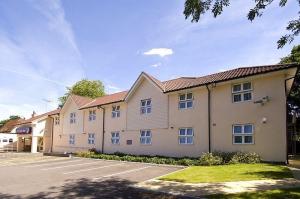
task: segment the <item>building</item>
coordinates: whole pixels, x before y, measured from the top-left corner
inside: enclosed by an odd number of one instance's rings
[[[71,95],[61,110],[48,114],[54,127],[47,132],[53,132],[53,140],[46,149],[55,152],[72,152],[85,151],[92,148],[105,153],[121,152],[131,154],[156,155],[179,157],[187,156],[192,157],[199,157],[203,152],[214,151],[247,151],[256,152],[261,155],[264,160],[282,162],[286,161],[286,97],[291,87],[298,68],[297,64],[273,65],[239,68],[202,77],[183,77],[163,82],[143,72],[137,79],[129,91],[120,92],[95,99]]]

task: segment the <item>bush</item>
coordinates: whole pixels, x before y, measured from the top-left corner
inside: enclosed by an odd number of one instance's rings
[[[246,153],[248,152],[236,152],[238,153],[234,154],[229,163],[232,164],[243,163],[252,164],[261,162],[261,158],[260,157],[257,153],[252,152]]]
[[[199,160],[200,161],[200,165],[210,166],[213,165],[221,165],[223,163],[223,159],[220,156],[214,155],[211,153],[203,153]]]
[[[187,166],[208,165],[206,166],[215,165],[227,164],[248,163],[258,163],[262,160],[259,155],[255,153],[235,152],[223,152],[203,153],[200,158],[190,158],[186,157],[182,158],[176,158],[160,156],[151,156],[143,155],[139,156],[135,155],[131,155],[118,152],[113,154],[104,154],[100,153],[93,149],[86,152],[78,152],[76,155],[80,157],[113,160],[125,161],[136,162],[153,163],[158,164],[165,164],[178,165]]]

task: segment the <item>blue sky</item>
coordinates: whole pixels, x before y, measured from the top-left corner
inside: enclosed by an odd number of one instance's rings
[[[288,1],[286,7],[279,8],[277,0],[264,12],[264,16],[251,23],[246,17],[248,11],[253,5],[253,1],[234,0],[221,16],[215,19],[209,14],[205,15],[199,23],[191,23],[183,17],[184,0],[123,0],[105,1],[91,0],[87,1],[79,0],[52,1],[16,0],[2,0],[0,4],[0,119],[6,118],[12,114],[17,114],[28,118],[34,109],[38,114],[56,108],[58,103],[57,98],[64,94],[66,87],[83,78],[102,80],[108,93],[129,89],[141,71],[146,71],[161,80],[165,80],[182,76],[200,76],[240,66],[275,64],[284,56],[288,54],[293,46],[299,43],[299,37],[291,44],[277,51],[276,42],[281,36],[286,33],[285,28],[289,20],[296,18],[299,7],[296,1]],[[47,104],[44,99],[52,101]]]

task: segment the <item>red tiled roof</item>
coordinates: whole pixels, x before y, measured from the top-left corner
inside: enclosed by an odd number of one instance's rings
[[[220,82],[222,81],[226,81],[245,77],[255,75],[286,69],[295,67],[299,67],[299,65],[297,64],[277,64],[275,65],[254,66],[252,67],[243,67],[230,70],[205,76],[199,77],[183,77],[163,82],[165,88],[164,92],[169,92],[184,89],[200,86],[207,84]]]
[[[59,113],[61,109],[57,109],[49,112],[47,112],[43,114],[32,117],[26,120],[23,120],[18,123],[19,124],[17,125],[30,123],[38,119],[52,115],[58,114]]]
[[[7,133],[11,132],[14,127],[19,123],[25,120],[21,118],[17,119],[10,120],[3,125],[0,129],[0,133],[5,133],[9,132]]]
[[[71,96],[75,103],[78,107],[84,106],[84,105],[93,101],[93,99],[88,97],[85,97],[77,95],[72,94]]]
[[[109,104],[111,103],[123,101],[127,93],[127,91],[123,91],[121,92],[120,92],[108,95],[103,96],[95,99],[91,102],[86,104],[79,108],[82,109],[89,108],[101,105]]]

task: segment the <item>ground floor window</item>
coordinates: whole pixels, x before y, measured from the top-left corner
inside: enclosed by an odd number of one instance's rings
[[[141,130],[140,133],[140,143],[143,144],[148,145],[146,144],[151,144],[151,140],[152,136],[151,135],[151,131],[149,130]]]
[[[95,134],[93,133],[89,133],[88,136],[88,144],[95,144]]]
[[[120,142],[120,133],[118,132],[112,132],[111,135],[111,143],[114,144],[119,144]]]
[[[233,125],[233,131],[232,129],[233,135],[233,144],[252,144],[254,143],[253,134],[254,129],[252,124],[239,124],[237,125]]]
[[[70,145],[74,145],[75,143],[75,135],[74,134],[70,134],[69,137],[69,143]]]
[[[179,131],[179,144],[193,144],[193,139],[194,135],[193,128],[180,128]]]

